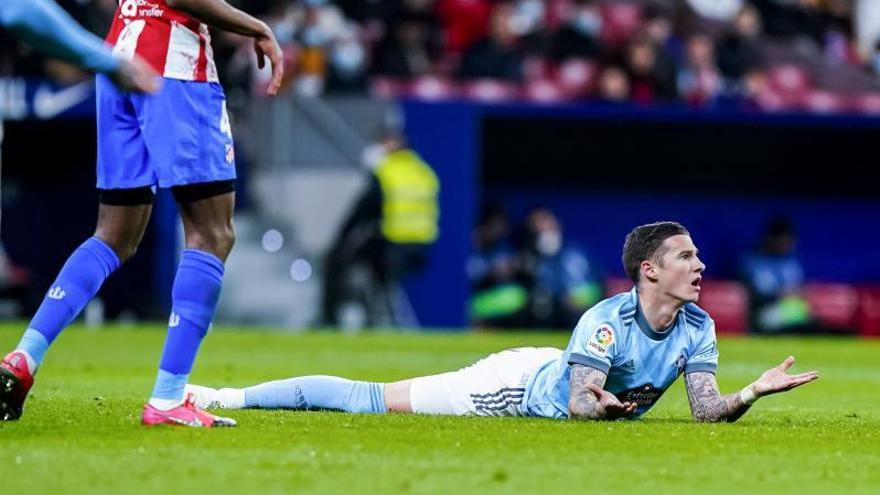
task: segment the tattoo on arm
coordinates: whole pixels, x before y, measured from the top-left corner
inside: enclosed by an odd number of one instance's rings
[[[751,407],[742,403],[738,393],[721,396],[718,387],[714,374],[706,372],[693,372],[685,375],[686,387],[691,410],[694,420],[704,422],[735,421]]]
[[[578,364],[571,364],[570,390],[569,405],[569,418],[579,420],[604,419],[604,411],[593,393],[587,386],[589,384],[594,384],[600,387],[604,385],[607,377],[606,373],[594,368]]]

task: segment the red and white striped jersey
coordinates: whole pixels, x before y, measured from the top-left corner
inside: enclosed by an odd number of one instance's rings
[[[113,46],[114,53],[130,59],[136,54],[146,61],[160,74],[167,78],[191,81],[218,81],[208,26],[179,11],[168,7],[165,0],[120,0],[106,41]]]

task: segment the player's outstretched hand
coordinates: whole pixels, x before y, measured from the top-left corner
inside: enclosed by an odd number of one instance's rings
[[[638,405],[634,402],[626,402],[622,403],[611,393],[594,384],[587,384],[587,386],[595,396],[601,410],[600,412],[605,419],[615,419],[632,414]]]
[[[272,77],[267,89],[267,93],[273,96],[277,94],[281,86],[284,71],[282,54],[281,49],[274,36],[270,28],[266,27],[263,34],[254,38],[254,48],[257,58],[258,68],[263,69],[265,66],[265,58],[268,57],[272,70]]]
[[[155,93],[160,89],[161,80],[156,72],[145,62],[136,56],[131,61],[122,59],[116,71],[109,75],[111,79],[121,90],[142,93]]]
[[[793,356],[789,356],[779,365],[763,373],[760,378],[750,385],[756,396],[760,397],[777,393],[789,390],[814,380],[818,378],[818,371],[810,371],[794,375],[787,374],[786,371],[794,364],[795,360]]]

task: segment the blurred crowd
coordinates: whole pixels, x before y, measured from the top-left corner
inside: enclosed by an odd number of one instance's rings
[[[412,94],[424,97],[460,96],[491,100],[518,98],[545,101],[588,99],[645,103],[683,102],[699,106],[729,102],[766,108],[805,108],[818,111],[880,109],[880,4],[869,0],[303,0],[240,0],[231,2],[266,19],[275,32],[286,56],[288,87],[300,94],[313,95],[342,91],[373,92],[381,95]],[[233,99],[238,95],[257,94],[265,80],[255,69],[249,43],[237,35],[214,33],[214,47],[223,80]],[[1,38],[0,75],[45,73],[64,82],[83,75],[61,63],[44,60],[9,39]],[[116,4],[115,0],[60,0],[78,20],[103,36]]]
[[[584,248],[565,236],[562,223],[550,208],[543,206],[532,207],[515,226],[501,205],[486,204],[473,232],[472,251],[467,268],[471,283],[470,318],[477,327],[504,328],[571,329],[585,311],[604,298],[633,288],[632,281],[613,275],[620,272],[616,267],[601,267]],[[810,284],[806,278],[804,266],[797,253],[798,236],[794,225],[784,216],[768,220],[755,247],[741,254],[736,280],[704,280],[699,304],[711,314],[722,332],[750,332],[766,334],[804,334],[849,333],[856,331],[854,289],[840,284]]]

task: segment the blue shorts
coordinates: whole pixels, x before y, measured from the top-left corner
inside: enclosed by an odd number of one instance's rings
[[[117,89],[107,77],[98,74],[96,82],[98,147],[97,158],[97,188],[102,189],[125,189],[155,186],[166,188],[178,186],[236,179],[233,141],[222,87],[217,83],[185,81],[165,78],[160,91],[154,95],[143,95],[124,92]]]

